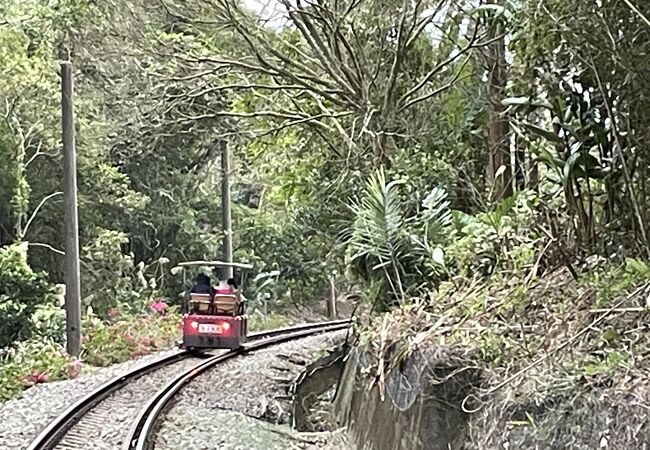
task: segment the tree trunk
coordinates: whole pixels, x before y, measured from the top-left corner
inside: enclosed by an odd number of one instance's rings
[[[533,154],[530,151],[528,154],[528,166],[526,182],[526,188],[539,192],[539,163],[535,159]]]
[[[520,138],[515,137],[515,186],[517,190],[521,190],[525,189],[527,182],[528,174],[526,168],[526,143]]]
[[[499,18],[493,17],[489,26],[489,39],[494,39],[493,43],[488,46],[487,51],[488,89],[488,111],[489,115],[488,128],[488,136],[490,147],[490,173],[493,184],[492,199],[496,201],[512,195],[512,168],[509,137],[509,120],[505,112],[505,108],[502,103],[506,96],[507,74],[507,69],[505,57],[505,41],[503,37],[497,38],[504,33],[504,29]],[[490,0],[489,3],[496,4],[498,0]]]

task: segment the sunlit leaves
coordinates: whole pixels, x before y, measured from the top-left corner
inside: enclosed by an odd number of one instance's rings
[[[29,337],[34,330],[34,323],[30,321],[31,316],[36,310],[38,306],[52,303],[48,295],[53,287],[47,283],[46,274],[33,271],[27,263],[27,243],[0,248],[0,348],[7,346],[15,340]]]

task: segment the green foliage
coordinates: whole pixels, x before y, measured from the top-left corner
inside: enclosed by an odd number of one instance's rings
[[[0,348],[5,347],[17,340],[28,338],[41,326],[38,318],[43,309],[53,302],[51,285],[48,283],[46,274],[33,271],[27,263],[27,243],[0,248]],[[35,314],[36,322],[32,321]]]
[[[359,274],[366,278],[370,278],[372,272],[382,272],[387,276],[387,280],[393,280],[401,285],[401,270],[398,265],[401,258],[406,255],[408,238],[405,228],[406,220],[397,187],[399,182],[394,181],[386,183],[385,171],[381,170],[369,179],[361,202],[352,205],[352,210],[356,218],[351,233],[351,238],[348,244],[349,260]]]
[[[84,285],[102,287],[89,293],[83,298],[84,306],[91,306],[94,311],[102,317],[105,317],[106,311],[121,304],[131,304],[138,302],[135,306],[137,308],[142,306],[142,292],[148,290],[148,284],[142,277],[141,272],[136,272],[132,257],[123,254],[121,246],[128,242],[127,236],[122,232],[107,230],[99,230],[95,239],[88,245],[83,248],[83,255],[87,270],[82,271],[84,275],[83,280]]]
[[[537,233],[534,229],[536,217],[534,206],[538,200],[534,193],[522,192],[496,204],[493,210],[473,216],[457,211],[453,211],[454,239],[446,249],[451,272],[456,274],[471,278],[477,274],[485,276],[492,274],[498,269],[517,272],[532,264],[536,253]]]
[[[611,263],[597,269],[590,273],[587,281],[589,285],[593,286],[597,294],[596,305],[599,307],[606,307],[618,299],[623,295],[627,295],[630,290],[650,279],[650,267],[647,262],[636,258],[627,258],[624,264]]]
[[[39,340],[20,342],[5,350],[0,355],[0,401],[7,400],[17,395],[24,389],[38,382],[53,381],[76,377],[78,373],[78,363],[66,355],[60,344]]]
[[[591,357],[586,360],[582,368],[585,374],[590,376],[605,375],[610,375],[618,368],[626,363],[630,358],[630,354],[617,351],[608,351],[601,357]]]
[[[501,336],[497,335],[487,336],[483,335],[478,338],[478,347],[482,359],[495,365],[497,365],[501,362],[505,343],[505,339]]]
[[[287,316],[271,312],[266,314],[261,313],[258,309],[249,314],[248,330],[253,331],[258,331],[267,330],[286,327],[291,325],[291,323]]]
[[[562,225],[575,233],[578,243],[593,252],[597,244],[608,247],[606,253],[614,251],[621,246],[648,253],[648,213],[650,204],[645,183],[648,177],[648,112],[641,101],[650,93],[649,61],[639,56],[648,50],[650,29],[639,17],[639,13],[647,17],[650,10],[644,2],[635,13],[625,2],[604,2],[594,9],[591,2],[584,0],[569,5],[564,1],[550,0],[544,4],[543,14],[534,0],[521,2],[517,12],[517,39],[513,40],[512,50],[516,56],[512,67],[516,87],[514,95],[523,101],[513,103],[515,129],[541,164],[540,173],[547,178],[542,186],[548,192],[561,190],[566,200],[559,210],[572,218]],[[572,26],[558,29],[557,24],[570,19]],[[616,30],[616,40],[611,39],[612,30]]]
[[[91,313],[84,317],[83,326],[84,333],[82,337],[83,349],[80,361],[67,355],[61,344],[53,341],[42,335],[28,340],[16,343],[0,352],[0,402],[19,395],[22,390],[34,384],[77,377],[86,365],[103,367],[170,347],[180,335],[180,315],[175,308],[168,309],[164,316],[153,312],[135,314],[116,308],[110,312],[113,318],[110,322],[103,320]],[[54,320],[58,322],[58,317],[40,308],[36,311],[40,321],[47,320]],[[48,325],[43,327],[49,332],[57,327]]]
[[[280,305],[299,304],[320,296],[327,285],[328,274],[336,269],[336,265],[327,263],[332,260],[332,242],[315,228],[316,218],[311,219],[313,212],[306,207],[295,211],[288,204],[286,208],[276,213],[256,211],[246,208],[246,211],[238,210],[239,215],[237,222],[240,231],[236,234],[236,244],[235,259],[253,263],[257,275],[275,271],[279,273],[277,280],[272,287],[273,297]],[[249,285],[252,300],[268,290],[255,283]]]
[[[0,168],[0,246],[23,238],[24,229],[28,216],[30,200],[33,190],[27,164],[37,151],[44,155],[52,148],[56,124],[57,88],[56,67],[52,54],[54,50],[50,19],[47,9],[37,3],[27,6],[13,0],[9,0],[0,12],[0,68],[0,98],[2,102],[2,113],[0,121],[0,158],[3,162]],[[29,14],[24,14],[33,7]]]
[[[65,334],[65,311],[63,307],[57,304],[51,303],[47,303],[37,305],[30,319],[30,322],[33,328],[33,336],[50,342],[63,343]]]
[[[119,309],[112,311],[116,318],[111,322],[103,321],[93,315],[86,315],[84,322],[84,334],[82,338],[84,351],[82,356],[88,364],[101,367],[144,355],[160,349],[169,348],[180,337],[180,315],[177,308],[171,308],[165,315],[151,314],[142,314],[134,315],[126,313]]]
[[[560,73],[551,73],[549,77],[557,78],[560,90],[553,99],[552,105],[534,106],[531,101],[519,106],[518,111],[525,110],[521,115],[537,117],[530,112],[540,108],[551,114],[554,132],[521,120],[519,125],[535,138],[541,137],[550,144],[533,148],[538,161],[546,165],[550,173],[550,177],[563,189],[569,213],[575,216],[579,225],[578,230],[580,239],[589,241],[594,237],[596,221],[594,206],[595,197],[606,193],[606,185],[602,182],[612,170],[609,166],[609,155],[613,155],[614,139],[611,128],[597,118],[602,115],[607,115],[606,108],[601,98],[594,93],[588,97],[583,95],[585,91],[595,92],[594,87],[585,86],[586,82],[575,75],[570,82],[566,81],[567,75]]]
[[[260,271],[280,270],[276,294],[277,304],[303,302],[323,296],[331,276],[344,283],[343,249],[333,244],[342,228],[350,224],[344,200],[359,193],[371,167],[378,165],[374,149],[384,146],[394,163],[390,173],[409,181],[403,202],[408,215],[415,215],[429,186],[438,185],[456,189],[454,160],[474,152],[469,141],[480,142],[474,133],[481,124],[480,84],[469,78],[462,79],[462,89],[443,90],[445,108],[428,101],[408,108],[410,113],[392,117],[391,108],[376,112],[351,111],[360,120],[358,129],[349,116],[304,122],[293,128],[277,117],[255,112],[297,109],[299,115],[318,115],[321,108],[341,109],[323,100],[277,90],[224,89],[222,85],[280,82],[267,74],[223,73],[208,61],[217,56],[237,60],[247,47],[242,37],[232,30],[214,30],[181,23],[165,7],[140,0],[112,0],[98,3],[70,0],[55,3],[38,0],[23,3],[13,0],[2,5],[2,66],[0,96],[14,106],[10,123],[0,123],[0,155],[12,164],[0,170],[0,243],[19,241],[27,218],[35,214],[24,238],[39,244],[30,250],[30,264],[36,269],[45,269],[54,283],[63,279],[60,251],[63,247],[62,197],[49,198],[37,213],[39,202],[59,189],[62,163],[58,150],[58,60],[73,54],[75,74],[82,264],[83,301],[101,317],[118,305],[138,305],[154,293],[174,298],[187,287],[161,270],[157,262],[164,258],[172,265],[182,260],[216,257],[221,251],[220,209],[217,140],[227,134],[233,153],[235,256],[253,262]],[[454,19],[445,18],[450,40],[438,49],[422,36],[414,40],[388,102],[394,103],[440,58],[448,57],[467,38]],[[353,12],[367,22],[366,38],[353,50],[377,62],[392,60],[393,51],[384,45],[385,34],[395,25],[391,14],[376,22],[377,13],[364,4]],[[420,230],[406,244],[417,249],[418,273],[440,277],[442,256],[439,244],[423,238]],[[309,50],[300,33],[271,31],[268,42],[292,57]],[[218,12],[192,1],[181,5],[187,17],[211,17]],[[368,87],[380,94],[389,80],[390,64],[378,64],[381,74]],[[445,83],[445,72],[419,87],[420,94]],[[390,142],[380,143],[377,132],[390,127]],[[249,204],[245,192],[252,187],[260,204]],[[462,75],[471,75],[474,61],[467,61]],[[394,5],[376,4],[383,10],[397,12]],[[372,93],[369,104],[383,99]],[[251,117],[228,117],[230,111]],[[418,11],[409,11],[410,19],[417,20]],[[367,73],[372,63],[358,67]],[[341,31],[351,33],[347,21]],[[262,133],[261,139],[246,139]]]
[[[317,19],[307,10],[300,13],[323,37],[338,32],[326,59],[298,29],[265,27],[234,0],[224,0],[210,8],[195,0],[154,3],[144,0],[26,0],[7,0],[0,7],[0,205],[0,348],[23,339],[57,343],[62,339],[62,311],[50,294],[52,285],[62,282],[64,235],[61,178],[58,63],[70,54],[75,67],[82,276],[87,360],[102,366],[165,345],[175,333],[173,317],[139,317],[150,298],[160,295],[175,299],[189,286],[167,270],[182,260],[216,258],[221,254],[219,140],[226,138],[232,151],[233,211],[235,258],[251,262],[259,272],[278,273],[251,285],[252,308],[276,308],[323,298],[332,277],[340,290],[361,286],[361,299],[384,308],[436,287],[450,275],[503,277],[503,272],[528,273],[549,238],[537,230],[544,226],[580,249],[609,255],[621,247],[647,252],[650,116],[643,102],[650,92],[648,48],[650,30],[623,3],[605,2],[595,10],[591,1],[525,1],[474,8],[472,1],[449,5],[433,17],[441,33],[427,33],[426,17],[436,5],[430,2],[320,2],[318,7],[334,11]],[[506,113],[516,195],[491,206],[488,201],[495,154],[488,144],[491,98],[483,76],[493,49],[488,43],[464,54],[475,24],[481,42],[485,17],[506,27],[508,52]],[[630,258],[623,267],[591,276],[603,305],[649,276],[646,262]],[[253,327],[267,327],[284,321],[272,313],[252,318]],[[515,289],[507,307],[521,312],[525,289]],[[498,342],[481,343],[487,359],[498,356]],[[482,308],[483,297],[466,306],[469,312]],[[405,34],[425,31],[402,43]],[[346,245],[335,245],[342,234]]]
[[[368,283],[381,281],[387,294],[396,299],[404,299],[406,292],[414,292],[423,287],[414,280],[423,281],[430,286],[435,286],[444,273],[445,263],[444,253],[442,247],[446,230],[452,219],[446,192],[439,188],[435,188],[422,200],[422,208],[419,214],[408,217],[401,199],[398,188],[402,183],[398,181],[387,182],[384,170],[380,169],[368,181],[361,200],[352,204],[351,208],[356,218],[353,225],[347,230],[346,257],[353,274]]]

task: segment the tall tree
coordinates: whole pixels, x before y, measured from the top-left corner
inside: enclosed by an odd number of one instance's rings
[[[388,2],[377,0],[360,0],[310,2],[279,0],[280,15],[263,18],[246,10],[238,0],[205,0],[210,12],[208,18],[199,15],[204,9],[193,10],[169,5],[171,13],[199,31],[218,24],[231,31],[233,38],[241,43],[237,57],[216,51],[211,55],[196,55],[191,61],[205,81],[217,74],[227,74],[231,82],[211,89],[245,92],[256,99],[255,108],[205,113],[245,118],[265,116],[276,121],[278,130],[293,125],[308,125],[340,141],[338,158],[355,153],[374,165],[389,164],[401,138],[415,131],[408,126],[415,108],[447,91],[460,79],[471,75],[468,66],[471,50],[486,45],[487,35],[478,21],[467,21],[472,9],[472,2],[448,0],[436,1],[427,0]],[[428,60],[421,59],[425,52]]]
[[[489,17],[488,36],[490,43],[486,48],[488,103],[489,120],[488,125],[488,134],[490,149],[490,176],[494,183],[492,197],[494,201],[511,196],[513,191],[512,185],[513,169],[511,161],[510,144],[510,125],[506,110],[503,102],[506,97],[507,81],[506,47],[505,42],[506,33],[501,14],[493,13]],[[504,8],[499,4],[499,0],[488,0],[488,4],[497,6],[496,11],[500,11]]]

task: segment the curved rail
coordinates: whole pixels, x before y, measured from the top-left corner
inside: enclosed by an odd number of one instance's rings
[[[204,372],[215,366],[239,355],[288,341],[297,339],[319,333],[335,331],[347,328],[351,322],[346,320],[314,324],[304,328],[296,327],[290,332],[278,333],[272,336],[249,343],[240,349],[232,350],[224,354],[214,356],[188,370],[176,377],[155,394],[141,411],[132,425],[128,436],[123,445],[122,450],[143,450],[147,449],[154,433],[154,429],[157,420],[172,399],[185,385]]]
[[[171,355],[156,360],[151,363],[140,366],[120,376],[107,381],[98,388],[71,405],[61,414],[48,425],[30,444],[26,450],[42,450],[50,448],[57,442],[63,433],[73,425],[80,417],[113,392],[119,389],[134,379],[161,367],[172,364],[176,362],[191,356],[188,351],[183,350]]]
[[[60,440],[63,435],[85,414],[113,393],[132,381],[155,370],[191,357],[196,356],[185,350],[183,350],[138,367],[106,382],[71,405],[62,413],[46,426],[25,450],[44,450],[53,448]],[[252,333],[248,337],[252,340],[292,333],[301,330],[306,331],[323,327],[323,322],[294,326],[285,328]],[[348,319],[324,323],[333,325],[350,323]],[[210,358],[208,355],[203,358]]]

